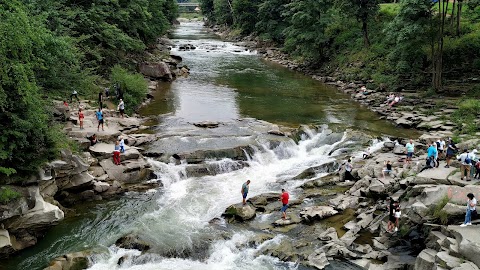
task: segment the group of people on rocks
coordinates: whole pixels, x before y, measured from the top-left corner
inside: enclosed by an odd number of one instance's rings
[[[289,202],[289,194],[284,188],[280,191],[282,192],[280,196],[279,197],[279,201],[283,202],[282,203],[281,211],[282,215],[282,219],[285,220],[287,219],[286,211],[289,206],[288,204]],[[249,186],[251,182],[252,181],[248,180],[242,185],[241,191],[242,197],[242,205],[245,206],[246,204],[246,199],[248,194],[249,188]]]
[[[399,95],[395,95],[394,93],[390,93],[389,97],[388,95],[385,103],[388,104],[389,107],[391,107],[400,102],[403,100],[403,96]]]

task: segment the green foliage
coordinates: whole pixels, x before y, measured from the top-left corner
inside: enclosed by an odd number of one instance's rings
[[[347,17],[351,17],[355,18],[362,23],[362,30],[364,37],[364,42],[366,46],[370,45],[368,34],[368,22],[371,18],[375,16],[379,10],[379,5],[378,0],[336,0],[336,4],[344,13]]]
[[[111,74],[110,78],[112,82],[118,83],[120,86],[122,92],[123,90],[123,94],[125,105],[125,109],[128,114],[133,113],[135,109],[143,100],[147,93],[148,87],[146,82],[144,78],[141,74],[137,73],[130,73],[125,69],[117,65],[112,68]]]
[[[203,15],[207,18],[209,22],[214,23],[215,23],[214,3],[213,1],[214,0],[199,0],[201,10]]]
[[[233,0],[213,0],[213,8],[214,6],[213,12],[215,19],[215,23],[222,25],[232,26],[233,22],[233,18],[231,2]]]
[[[480,111],[480,100],[476,99],[467,99],[460,102],[457,110],[451,115],[451,120],[460,128],[459,132],[468,134],[472,134],[476,133],[479,129],[477,121]]]
[[[14,200],[20,197],[22,195],[10,187],[8,186],[1,186],[0,189],[0,203],[5,204]]]
[[[325,35],[325,30],[331,21],[331,17],[328,11],[332,5],[332,1],[326,0],[292,0],[291,3],[287,4],[284,16],[289,18],[290,25],[285,29],[285,49],[289,52],[300,55],[314,62],[320,61],[325,56],[324,51],[325,46],[329,39],[327,35]]]
[[[255,25],[258,20],[257,16],[258,12],[258,7],[260,0],[233,0],[232,5],[233,13],[235,14],[234,25],[237,28],[241,30],[241,34],[250,34],[255,29]]]
[[[433,217],[434,219],[439,221],[444,225],[446,225],[448,222],[448,214],[447,212],[443,210],[444,206],[449,202],[449,200],[448,196],[445,196],[438,204],[429,209],[429,215]]]
[[[480,0],[469,0],[466,4],[466,16],[468,16],[469,17],[471,21],[478,22],[480,21]]]
[[[17,0],[0,3],[0,35],[2,39],[0,49],[0,61],[2,65],[0,72],[0,165],[2,174],[10,174],[16,171],[35,171],[37,167],[53,155],[54,142],[49,138],[48,117],[45,111],[45,105],[39,94],[39,90],[35,82],[35,75],[34,70],[39,64],[34,52],[42,45],[42,29],[35,29],[23,7]]]
[[[282,44],[285,38],[284,33],[285,28],[288,26],[288,22],[284,19],[282,15],[286,10],[286,5],[291,1],[287,0],[265,0],[260,3],[258,9],[258,21],[255,26],[256,30],[264,40],[271,40],[278,43]]]

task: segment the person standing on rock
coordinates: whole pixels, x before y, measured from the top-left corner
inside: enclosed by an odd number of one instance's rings
[[[80,129],[83,130],[84,128],[83,129],[84,118],[84,114],[82,110],[82,108],[79,108],[78,116],[79,120]]]
[[[394,212],[395,207],[394,202],[394,201],[391,197],[387,199],[388,204],[389,203],[388,207],[389,213],[389,218],[387,226],[387,232],[393,232],[396,220]]]
[[[78,94],[76,90],[74,89],[71,95],[70,96],[70,102],[71,104],[74,96],[77,100],[78,103],[79,101]]]
[[[473,216],[475,211],[476,213],[476,207],[477,201],[473,194],[471,193],[470,193],[466,195],[468,199],[467,202],[467,206],[466,215],[464,223],[459,226],[463,227],[471,225],[473,224],[471,222],[472,218],[472,214]]]
[[[457,157],[458,159],[461,163],[461,170],[460,168],[461,175],[461,179],[462,181],[465,175],[466,181],[471,181],[470,176],[470,172],[472,160],[472,157],[468,151],[468,149],[464,149],[463,153]]]
[[[242,204],[245,205],[246,205],[246,198],[248,194],[249,189],[249,185],[251,181],[249,180],[247,180],[242,186],[241,192],[243,199]]]
[[[102,126],[102,131],[104,131],[104,124],[103,113],[101,108],[100,107],[96,113],[96,117],[98,121],[97,131],[99,131],[100,125]]]
[[[449,168],[451,160],[454,157],[457,150],[457,148],[451,138],[449,138],[446,151],[446,164],[445,168]]]
[[[282,202],[282,206],[281,210],[282,214],[282,219],[286,220],[287,218],[286,211],[289,205],[288,204],[289,200],[289,196],[288,192],[284,189],[282,189],[282,193],[280,197],[280,201]]]
[[[351,163],[351,160],[350,157],[344,165],[345,167],[345,180],[354,180],[354,178],[352,174],[351,174],[353,167]]]
[[[114,147],[113,158],[114,163],[115,165],[119,165],[121,164],[120,159],[120,142],[117,140]]]
[[[398,230],[399,224],[399,220],[401,216],[401,212],[399,204],[396,205],[396,206],[394,215],[396,220],[395,223],[395,232],[399,231]]]
[[[120,102],[117,107],[117,110],[119,110],[121,117],[122,118],[124,118],[124,113],[125,105],[123,99],[120,99]]]
[[[406,145],[406,155],[407,153],[406,164],[407,164],[411,163],[412,159],[415,149],[415,147],[412,139],[410,139],[408,143]]]
[[[445,148],[446,144],[443,138],[439,138],[441,139],[437,140],[436,145],[437,143],[437,149],[439,153],[439,158],[442,159],[445,157]]]
[[[123,153],[125,152],[125,143],[123,137],[118,138],[120,139],[120,152]]]
[[[427,160],[432,160],[434,164],[433,167],[437,167],[436,156],[437,158],[438,153],[436,148],[436,144],[434,141],[427,150]]]

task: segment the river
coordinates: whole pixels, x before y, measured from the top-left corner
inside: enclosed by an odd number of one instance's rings
[[[43,269],[51,259],[67,253],[89,249],[98,255],[92,256],[91,270],[127,269],[132,270],[243,269],[308,269],[293,263],[285,263],[274,257],[262,255],[262,250],[279,244],[282,239],[290,236],[280,234],[258,246],[250,244],[262,227],[279,217],[276,213],[258,216],[254,222],[259,229],[255,230],[240,225],[230,226],[210,226],[209,221],[221,215],[225,208],[239,200],[239,188],[246,179],[252,179],[250,197],[268,192],[278,192],[281,187],[292,191],[292,199],[296,199],[294,189],[300,185],[301,181],[278,182],[278,177],[294,176],[306,168],[328,162],[331,158],[328,154],[337,142],[326,142],[324,133],[311,131],[298,145],[293,142],[282,144],[275,150],[265,148],[255,152],[247,162],[249,166],[239,170],[233,170],[237,163],[229,159],[209,161],[218,165],[216,176],[186,177],[185,164],[179,165],[149,160],[165,187],[144,194],[130,193],[117,200],[84,204],[75,208],[75,215],[68,218],[50,230],[38,244],[0,263],[0,269]],[[159,116],[159,123],[171,125],[181,125],[205,120],[227,122],[243,118],[254,118],[285,126],[295,127],[301,124],[325,124],[331,127],[358,129],[375,135],[414,136],[413,132],[396,128],[388,122],[381,120],[375,114],[353,102],[348,96],[327,85],[273,63],[263,61],[255,53],[230,43],[222,41],[205,29],[200,22],[181,23],[172,35],[172,40],[177,44],[192,43],[197,49],[190,51],[179,51],[173,48],[173,54],[180,55],[191,70],[189,78],[180,78],[171,83],[160,83],[153,102],[141,109],[141,114],[147,116]],[[139,251],[120,249],[112,245],[116,239],[132,231],[153,244],[152,252],[141,256]],[[356,269],[351,265],[337,262],[329,269]],[[118,259],[127,255],[121,266],[117,265]]]

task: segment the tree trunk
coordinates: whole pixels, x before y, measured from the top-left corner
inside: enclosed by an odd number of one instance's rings
[[[451,23],[452,27],[454,25],[455,17],[454,18],[455,12],[456,0],[453,0],[453,4],[451,14],[451,19],[450,17]]]
[[[458,0],[457,10],[456,25],[456,35],[459,36],[460,36],[460,28],[461,14],[463,2],[463,0]]]
[[[365,47],[369,47],[370,46],[370,42],[368,34],[368,29],[367,20],[368,19],[364,18],[362,20],[362,30],[364,37],[364,43]]]
[[[438,12],[440,21],[438,40],[437,50],[435,54],[433,68],[433,88],[437,91],[442,89],[443,85],[442,86],[443,68],[443,52],[444,34],[445,24],[449,1],[447,0],[440,1],[439,2],[439,8]]]

